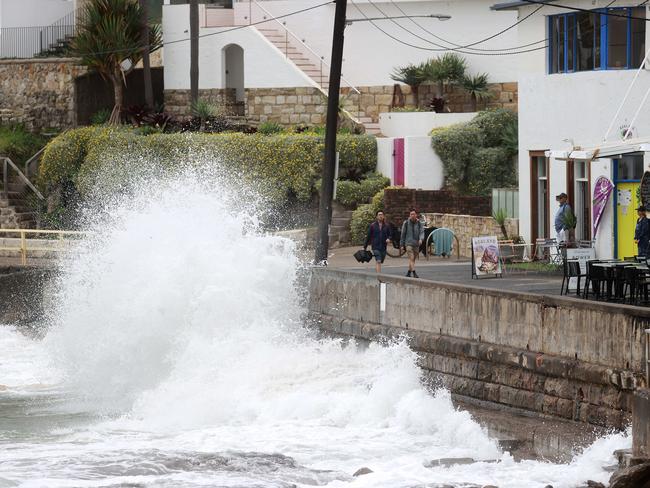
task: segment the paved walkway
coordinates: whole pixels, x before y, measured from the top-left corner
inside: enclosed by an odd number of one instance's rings
[[[433,257],[426,261],[421,255],[416,265],[416,270],[421,279],[441,282],[454,283],[529,293],[552,295],[559,295],[562,281],[562,275],[554,273],[526,272],[521,271],[505,272],[502,278],[492,278],[472,279],[471,272],[471,263],[469,259],[461,259],[461,260]],[[330,250],[328,265],[333,268],[342,268],[367,272],[374,272],[375,266],[374,262],[361,264],[354,259],[353,255],[360,247],[351,247]],[[408,262],[406,256],[399,258],[387,257],[382,269],[382,273],[393,275],[405,275],[408,269]]]

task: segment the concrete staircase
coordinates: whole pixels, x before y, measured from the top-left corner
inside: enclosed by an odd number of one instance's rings
[[[332,219],[329,228],[329,247],[339,247],[350,244],[350,223],[353,211],[347,209],[338,203],[333,201],[333,206]]]
[[[329,69],[325,64],[321,64],[314,54],[310,52],[287,31],[280,28],[276,29],[267,25],[256,28],[266,39],[285,55],[287,60],[293,64],[304,73],[318,85],[323,93],[326,94],[329,88]],[[372,118],[366,115],[364,111],[359,111],[358,104],[344,107],[348,113],[365,127],[366,133],[371,134],[378,135],[380,132],[378,123],[374,122]]]
[[[9,184],[10,191],[0,193],[0,229],[32,229],[36,228],[36,214],[31,208],[25,198],[25,193],[22,191],[15,191],[15,184]]]
[[[326,93],[329,86],[329,69],[324,65],[314,60],[315,56],[307,53],[305,48],[291,35],[285,31],[264,25],[264,27],[257,27],[257,30],[269,41],[284,54],[289,61],[290,61],[310,78]]]

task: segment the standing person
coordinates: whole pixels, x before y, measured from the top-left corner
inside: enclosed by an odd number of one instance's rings
[[[400,243],[400,247],[406,250],[409,261],[408,273],[405,276],[410,277],[419,278],[415,270],[415,262],[418,258],[420,250],[420,245],[422,244],[424,237],[424,224],[418,218],[417,211],[414,209],[410,209],[409,218],[403,223],[401,232]]]
[[[566,193],[561,193],[556,196],[556,200],[559,204],[559,207],[555,215],[554,222],[554,227],[557,234],[557,239],[558,243],[568,240],[568,234],[569,228],[566,224],[565,220],[565,216],[572,215],[572,210],[568,202],[568,197]]]
[[[649,244],[650,244],[650,221],[646,216],[646,208],[642,205],[636,209],[638,214],[637,224],[636,225],[634,239],[638,247],[638,256],[647,257]]]
[[[376,263],[376,272],[381,273],[381,266],[385,259],[387,251],[387,244],[391,241],[392,233],[390,226],[385,221],[385,215],[383,211],[377,211],[376,216],[376,220],[370,224],[364,244],[364,252],[369,244],[370,244]]]

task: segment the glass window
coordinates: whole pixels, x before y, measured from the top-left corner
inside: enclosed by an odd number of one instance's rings
[[[537,174],[538,178],[546,178],[546,172],[547,166],[545,157],[536,157],[537,161]]]
[[[638,68],[645,57],[645,31],[646,21],[640,19],[645,19],[646,8],[631,8],[631,16],[636,18],[631,19],[631,53],[630,68]]]
[[[586,166],[587,163],[584,161],[577,161],[574,163],[574,167],[575,179],[586,179],[587,175]]]
[[[629,69],[638,68],[645,55],[645,35],[646,27],[644,6],[633,8],[624,8],[602,9],[591,12],[580,12],[551,16],[549,24],[549,50],[549,72],[553,73],[590,70],[603,68],[612,69]]]
[[[628,154],[623,156],[617,160],[617,181],[634,180],[641,180],[643,173],[643,154]]]
[[[628,19],[621,17],[607,16],[607,53],[608,67],[617,69],[627,67],[627,35]],[[627,11],[618,9],[614,11],[620,15],[625,15]]]
[[[576,30],[577,38],[577,70],[582,71],[593,70],[595,66],[594,54],[595,20],[598,16],[596,14],[581,12],[577,14]]]

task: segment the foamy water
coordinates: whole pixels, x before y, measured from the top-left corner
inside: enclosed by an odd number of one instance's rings
[[[470,483],[506,487],[574,487],[589,479],[605,482],[610,476],[602,468],[614,462],[612,452],[631,443],[622,433],[601,439],[567,465],[512,460],[466,412],[454,409],[447,391],[430,392],[422,384],[416,356],[404,342],[360,348],[330,339],[317,339],[302,326],[296,279],[299,266],[291,241],[257,233],[255,214],[233,214],[233,195],[215,195],[188,181],[159,186],[154,193],[128,199],[128,205],[114,204],[105,211],[107,218],[81,246],[76,259],[62,265],[54,312],[44,339],[33,339],[10,327],[0,327],[0,472],[0,487],[200,486],[245,487],[321,486],[336,487],[407,487]],[[470,457],[480,461],[469,465],[427,468],[426,462],[443,457]],[[363,466],[374,472],[357,478],[350,475]]]

